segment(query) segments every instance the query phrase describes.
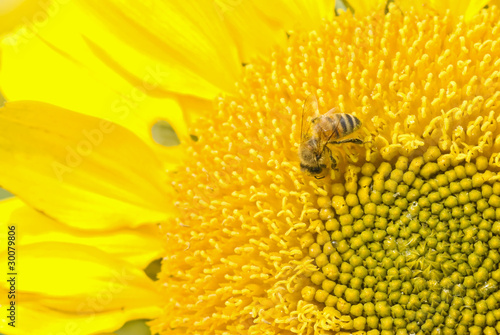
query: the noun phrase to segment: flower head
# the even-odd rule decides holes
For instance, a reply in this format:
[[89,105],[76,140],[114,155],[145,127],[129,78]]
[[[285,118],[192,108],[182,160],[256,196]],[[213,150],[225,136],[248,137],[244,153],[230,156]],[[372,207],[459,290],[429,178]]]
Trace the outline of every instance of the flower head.
[[[497,145],[499,38],[497,7],[483,11],[469,22],[457,22],[450,14],[437,15],[410,10],[404,11],[393,3],[385,15],[379,12],[364,18],[343,14],[314,32],[291,34],[288,47],[274,52],[270,61],[247,65],[236,96],[218,99],[216,116],[198,121],[191,130],[200,139],[189,147],[186,168],[172,176],[180,215],[162,226],[167,249],[160,280],[164,281],[169,298],[166,314],[153,324],[159,332],[200,333],[320,333],[397,330],[413,333],[420,331],[491,331],[498,321],[494,311],[498,306],[497,279],[500,242],[495,222],[500,201],[500,183],[496,182],[498,162]],[[338,169],[319,181],[300,170],[297,150],[300,140],[300,122],[303,103],[308,95],[317,94],[322,111],[335,107],[341,112],[355,115],[364,125],[352,136],[361,138],[365,144],[330,145]]]

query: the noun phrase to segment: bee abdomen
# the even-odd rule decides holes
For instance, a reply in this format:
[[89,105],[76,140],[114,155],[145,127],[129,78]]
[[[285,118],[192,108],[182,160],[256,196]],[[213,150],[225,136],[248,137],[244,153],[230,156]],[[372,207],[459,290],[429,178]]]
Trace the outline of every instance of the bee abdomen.
[[347,136],[357,130],[361,125],[361,121],[353,115],[345,113],[336,113],[338,114],[334,114],[334,117],[338,119],[336,120],[340,126],[339,137]]

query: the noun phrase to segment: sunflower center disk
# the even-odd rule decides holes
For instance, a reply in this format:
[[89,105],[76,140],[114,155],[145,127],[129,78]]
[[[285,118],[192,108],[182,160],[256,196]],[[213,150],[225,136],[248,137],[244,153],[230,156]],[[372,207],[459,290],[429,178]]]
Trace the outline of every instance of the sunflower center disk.
[[487,170],[488,162],[485,157],[477,157],[473,163],[459,163],[449,155],[442,155],[438,147],[430,147],[422,156],[411,159],[400,157],[394,165],[384,161],[377,167],[369,162],[360,167],[348,166],[345,184],[334,184],[332,188],[333,197],[319,197],[318,203],[324,228],[308,245],[310,255],[319,269],[310,276],[312,284],[301,291],[304,300],[324,303],[324,311],[343,319],[343,331],[368,330],[368,334],[400,334],[439,331],[443,334],[496,334],[495,328],[500,320],[499,300],[500,259],[500,182],[496,182],[496,173]]

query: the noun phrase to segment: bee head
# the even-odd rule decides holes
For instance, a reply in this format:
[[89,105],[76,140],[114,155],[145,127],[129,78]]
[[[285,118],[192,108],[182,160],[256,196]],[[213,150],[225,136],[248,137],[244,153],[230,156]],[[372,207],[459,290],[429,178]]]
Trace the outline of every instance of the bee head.
[[306,171],[312,175],[316,177],[317,175],[321,174],[324,168],[324,167],[320,165],[312,166],[307,166],[303,164],[300,164],[301,169],[304,171]]

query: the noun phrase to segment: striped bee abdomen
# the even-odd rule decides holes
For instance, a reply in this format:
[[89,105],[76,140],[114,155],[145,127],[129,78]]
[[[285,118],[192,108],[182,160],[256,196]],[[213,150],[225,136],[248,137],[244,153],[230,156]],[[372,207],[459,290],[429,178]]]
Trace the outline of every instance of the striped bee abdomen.
[[346,136],[352,133],[358,129],[361,125],[361,121],[353,115],[345,113],[336,113],[331,116],[334,133],[335,138],[341,138]]

